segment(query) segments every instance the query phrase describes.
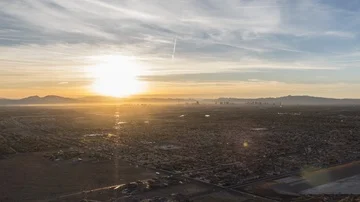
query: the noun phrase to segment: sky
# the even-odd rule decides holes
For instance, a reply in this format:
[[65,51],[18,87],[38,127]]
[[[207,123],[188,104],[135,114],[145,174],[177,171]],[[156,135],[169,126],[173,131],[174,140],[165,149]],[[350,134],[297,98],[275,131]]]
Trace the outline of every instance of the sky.
[[118,0],[15,0],[0,2],[0,97],[17,98],[33,95],[44,96],[50,94],[72,97],[102,94],[93,90],[94,83],[98,83],[96,72],[101,70],[109,63],[108,58],[120,58],[121,62],[110,64],[121,70],[110,72],[112,78],[119,81],[113,83],[113,88],[131,88],[132,82],[126,82],[129,72],[134,77],[132,68],[136,68],[136,79],[147,86],[139,94],[146,96],[191,97],[274,97],[288,95],[308,95],[341,98],[360,98],[360,1],[354,0],[253,0]]

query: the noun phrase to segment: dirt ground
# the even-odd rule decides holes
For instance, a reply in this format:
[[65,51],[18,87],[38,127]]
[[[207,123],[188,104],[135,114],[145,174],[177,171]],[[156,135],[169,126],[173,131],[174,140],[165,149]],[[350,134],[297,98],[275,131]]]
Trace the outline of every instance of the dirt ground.
[[148,179],[156,176],[155,172],[141,168],[137,168],[126,163],[120,160],[110,160],[99,162],[90,161],[74,162],[72,160],[53,162],[43,157],[41,153],[32,153],[30,154],[18,154],[9,158],[0,161],[1,172],[0,173],[0,201],[20,201],[29,200],[50,199],[60,195],[103,187],[126,183],[142,179]]

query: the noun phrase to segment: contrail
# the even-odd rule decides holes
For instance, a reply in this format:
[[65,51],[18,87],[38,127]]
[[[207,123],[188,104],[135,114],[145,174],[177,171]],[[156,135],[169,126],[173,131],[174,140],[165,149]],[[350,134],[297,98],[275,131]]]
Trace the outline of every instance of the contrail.
[[174,58],[176,50],[177,38],[175,37],[173,51],[172,56],[172,60],[174,60]]
[[277,5],[275,6],[237,6],[234,8],[279,8],[284,7],[286,6]]

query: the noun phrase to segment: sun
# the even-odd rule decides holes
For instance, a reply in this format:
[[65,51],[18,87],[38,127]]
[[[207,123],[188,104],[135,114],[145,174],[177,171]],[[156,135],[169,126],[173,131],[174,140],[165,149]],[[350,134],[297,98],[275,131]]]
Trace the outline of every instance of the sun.
[[137,80],[140,73],[140,67],[133,58],[122,56],[117,56],[114,55],[110,56],[101,56],[98,64],[90,68],[91,77],[95,78],[91,88],[95,93],[107,96],[118,97],[125,97],[143,92],[146,86],[144,82]]

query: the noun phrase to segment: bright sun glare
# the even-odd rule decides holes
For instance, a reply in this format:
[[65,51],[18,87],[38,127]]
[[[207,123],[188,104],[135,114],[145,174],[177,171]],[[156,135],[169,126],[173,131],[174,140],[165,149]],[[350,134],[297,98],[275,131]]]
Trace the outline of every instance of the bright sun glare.
[[140,74],[140,70],[139,66],[133,58],[122,56],[104,56],[100,58],[100,62],[95,66],[91,67],[90,71],[95,80],[92,85],[92,90],[97,93],[103,95],[115,97],[124,97],[136,94],[145,91],[145,83],[138,80],[137,78]]

